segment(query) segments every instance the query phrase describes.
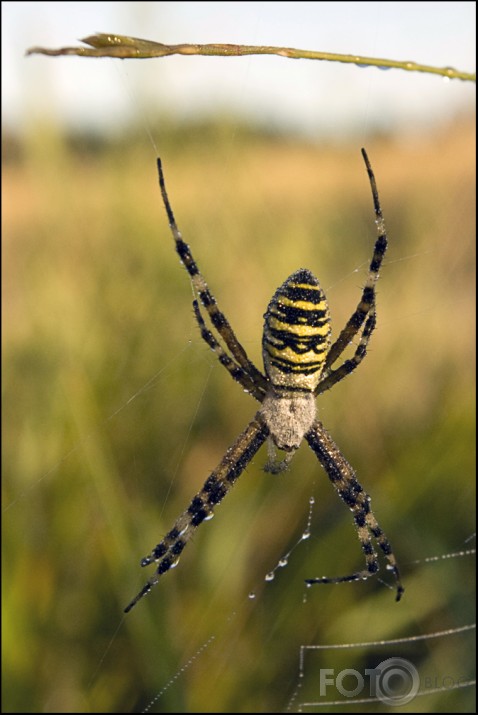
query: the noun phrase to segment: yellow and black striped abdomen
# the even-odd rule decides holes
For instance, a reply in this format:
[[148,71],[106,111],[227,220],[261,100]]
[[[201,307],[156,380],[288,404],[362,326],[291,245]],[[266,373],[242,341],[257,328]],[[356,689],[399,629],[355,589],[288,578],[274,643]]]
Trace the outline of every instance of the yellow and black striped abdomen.
[[316,277],[307,269],[300,269],[290,276],[276,292],[270,302],[265,317],[263,340],[263,357],[266,374],[274,386],[281,389],[313,391],[318,383],[331,340],[331,333],[329,311],[326,297]]

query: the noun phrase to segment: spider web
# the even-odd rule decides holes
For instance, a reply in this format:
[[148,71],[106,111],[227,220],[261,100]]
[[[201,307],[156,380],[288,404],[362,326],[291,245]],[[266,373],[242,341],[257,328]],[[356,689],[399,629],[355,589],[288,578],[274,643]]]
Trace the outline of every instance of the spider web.
[[[371,678],[366,674],[392,658],[408,662],[417,669],[421,686],[409,707],[431,711],[474,712],[473,693],[474,656],[472,551],[466,542],[456,543],[469,516],[455,488],[454,462],[450,463],[447,497],[460,503],[441,508],[443,538],[435,544],[421,528],[420,513],[409,514],[410,506],[402,491],[368,482],[366,457],[358,471],[373,498],[375,512],[391,537],[402,567],[406,594],[397,605],[385,570],[375,583],[306,588],[303,578],[317,575],[317,563],[328,560],[323,572],[340,575],[361,564],[361,554],[348,512],[329,491],[327,481],[312,456],[297,455],[285,481],[265,485],[260,459],[249,468],[218,513],[214,528],[203,526],[181,561],[181,566],[127,617],[117,617],[144,577],[138,566],[140,547],[147,551],[157,537],[197,487],[190,480],[180,495],[179,474],[184,461],[201,482],[215,454],[225,447],[222,437],[202,450],[193,436],[207,413],[212,425],[223,415],[202,400],[211,374],[221,370],[200,342],[191,319],[189,334],[176,341],[173,354],[153,358],[162,367],[126,398],[114,397],[120,405],[104,422],[94,413],[75,425],[76,442],[64,426],[70,448],[33,482],[17,480],[4,508],[7,519],[18,523],[12,583],[28,583],[30,593],[16,586],[8,596],[12,617],[5,619],[4,638],[12,653],[19,653],[23,642],[43,676],[45,697],[34,705],[46,711],[106,711],[114,702],[114,711],[177,712],[219,710],[226,712],[301,711],[348,708],[356,712],[399,710],[370,695]],[[104,465],[97,437],[109,446],[113,432],[127,441],[132,422],[156,433],[179,412],[179,401],[191,405],[186,425],[180,425],[182,438],[153,455],[170,460],[163,469],[171,481],[161,499],[150,484],[162,480],[131,460],[121,462],[105,497]],[[368,233],[364,229],[355,271],[345,268],[345,244],[332,245],[340,264],[328,298],[344,300],[344,314],[340,317],[334,305],[334,320],[341,326],[358,294],[366,266]],[[426,250],[405,249],[387,260],[384,270],[391,281],[393,263],[407,260],[425,274],[440,242],[429,241]],[[342,410],[331,434],[349,437],[350,450],[359,458],[362,422],[352,422]],[[57,521],[68,520],[73,538],[54,544],[58,574],[41,553]],[[380,315],[378,332],[396,329],[407,337],[415,315],[407,304],[400,314]],[[215,403],[228,399],[232,415],[241,396],[226,374],[213,387]],[[416,306],[416,315],[427,313],[423,331],[436,320],[442,335],[445,306],[431,299]],[[202,371],[197,389],[187,385],[172,398],[167,392],[167,382],[183,385],[179,367]],[[167,310],[173,316],[185,300],[185,290],[175,293],[170,274],[164,273],[160,293],[173,293]],[[299,503],[300,521],[282,522],[284,500]],[[367,398],[347,399],[324,395],[324,410],[330,419],[333,400],[360,407]],[[435,448],[440,460],[447,458],[443,446],[460,440],[460,433],[446,431]],[[439,274],[444,296],[457,307],[456,283]],[[435,466],[424,463],[422,468],[432,504]],[[154,330],[158,315],[145,305],[142,331]],[[47,630],[52,638],[40,640],[41,648],[30,647],[29,633]],[[257,286],[272,262],[268,254],[252,276]],[[252,404],[245,399],[231,428],[231,437]],[[399,224],[401,211],[384,200],[386,217]],[[113,499],[129,479],[134,485],[127,499]],[[27,687],[14,669],[9,678],[19,693]],[[388,525],[397,510],[406,524],[403,531]],[[398,355],[405,360],[415,343],[402,341]],[[231,542],[226,533],[240,522],[242,536]],[[464,206],[454,197],[457,234]],[[87,523],[73,510],[68,492],[75,491],[75,508],[88,515]],[[83,385],[67,384],[66,394],[85,391]],[[399,465],[388,471],[387,485],[400,473]],[[387,299],[383,283],[379,283],[380,307]],[[403,405],[404,414],[416,408],[422,394],[411,405]],[[370,361],[383,359],[374,344]],[[360,692],[350,696],[362,676],[364,683]],[[426,214],[419,225],[421,231],[432,218]],[[64,653],[55,659],[53,640]],[[373,382],[374,371],[357,381]],[[235,307],[226,290],[220,298]],[[178,268],[178,285],[188,280]],[[147,402],[161,405],[157,412],[148,409]],[[22,673],[22,657],[15,657],[15,665]],[[400,274],[408,285],[408,266]],[[403,298],[401,281],[393,289]],[[195,229],[208,219],[200,214]],[[341,200],[341,211],[346,214],[347,200]],[[458,241],[451,255],[457,262]],[[158,209],[154,222],[165,219]],[[208,280],[207,247],[204,269]],[[241,335],[251,335],[243,325]]]
[[[309,467],[305,468],[304,448],[295,458],[287,479],[258,489],[262,500],[243,501],[248,479],[263,481],[260,458],[249,470],[258,473],[244,476],[219,512],[213,541],[222,541],[222,531],[235,512],[249,514],[260,511],[254,520],[257,538],[261,533],[260,524],[275,513],[273,491],[293,493],[301,503],[302,523],[295,525],[297,538],[289,537],[294,525],[284,527],[284,542],[290,544],[276,560],[269,555],[260,581],[245,583],[216,621],[213,633],[208,624],[178,633],[182,646],[156,667],[143,666],[145,681],[128,711],[183,711],[185,694],[197,690],[195,683],[212,679],[216,693],[224,670],[244,671],[243,683],[250,711],[261,711],[268,697],[276,709],[295,711],[351,706],[355,711],[386,707],[380,699],[365,696],[371,691],[365,673],[394,657],[412,664],[419,672],[420,688],[412,705],[422,702],[429,712],[445,694],[457,704],[454,710],[471,711],[473,672],[472,631],[468,621],[451,624],[446,605],[451,602],[454,609],[470,615],[472,601],[468,589],[473,580],[469,563],[473,550],[451,542],[452,551],[401,562],[406,590],[402,605],[394,602],[393,584],[386,584],[386,572],[365,616],[366,622],[358,632],[352,621],[365,617],[353,603],[362,600],[364,584],[304,588],[303,578],[315,575],[317,554],[349,552],[351,564],[356,564],[361,554],[348,514],[339,501],[332,515],[323,510],[328,484],[311,454]],[[174,446],[170,486],[162,507],[154,501],[149,517],[132,513],[131,517],[136,523],[136,541],[149,545],[142,531],[148,521],[156,531],[158,515],[168,508],[180,463],[191,452],[193,424],[200,418],[211,372],[220,373],[220,367],[203,348],[191,324],[190,339],[155,374],[113,411],[100,427],[94,426],[52,467],[6,505],[6,514],[13,519],[53,481],[59,480],[66,465],[87,449],[105,429],[122,430],[121,419],[130,422],[135,410],[180,368],[181,359],[194,368],[201,364],[202,375],[197,392],[190,399],[190,420],[179,445]],[[205,556],[201,547],[206,543],[200,531],[185,562],[177,571],[186,593],[177,593],[177,604],[155,592],[133,614],[110,625],[103,646],[92,660],[85,693],[93,710],[101,710],[99,694],[107,685],[127,632],[143,620],[149,624],[149,633],[141,632],[140,642],[148,653],[162,653],[161,626],[153,621],[166,617],[181,618],[191,608],[193,591],[187,592],[187,581],[200,581]],[[333,632],[308,640],[304,632],[304,608],[315,628],[318,620],[340,608],[351,630],[351,639],[336,641]],[[261,648],[256,669],[248,668],[236,652],[236,645],[258,635]],[[348,695],[357,683],[357,673],[365,680],[362,691],[348,698],[336,688],[336,677],[349,669],[349,679],[338,684]],[[123,566],[123,580],[134,594],[137,564],[128,559]],[[425,607],[430,594],[439,592],[445,582],[455,584],[441,604],[439,598],[432,610]],[[443,650],[452,649],[457,666],[452,672],[443,666]],[[264,686],[275,670],[287,674],[277,686]],[[257,687],[255,670],[262,671],[261,700],[257,703],[252,696]],[[242,699],[223,697],[232,712],[244,705]],[[231,558],[222,571],[231,579],[238,565]],[[278,644],[277,635],[285,621],[297,622],[297,630],[285,628]],[[344,544],[335,543],[338,531],[346,530]],[[269,612],[276,611],[278,626],[268,619]],[[412,540],[415,554],[420,543],[416,533]],[[397,616],[405,603],[408,619]],[[295,568],[301,561],[308,564],[299,572]],[[321,691],[320,677],[325,670],[325,684]],[[162,592],[170,588],[166,581],[160,585]],[[170,506],[170,512],[175,517],[177,505]],[[312,472],[313,496],[308,481]],[[211,592],[222,589],[220,580]],[[415,622],[417,631],[410,633],[410,626]],[[347,573],[348,565],[335,568]],[[458,563],[461,568],[442,569]],[[377,485],[371,491],[377,500]],[[224,390],[231,386],[225,378]]]
[[[472,623],[446,630],[373,641],[299,645],[297,656],[298,663],[295,687],[279,711],[290,712],[319,712],[326,708],[349,708],[354,712],[361,712],[360,706],[375,707],[393,706],[394,710],[400,712],[400,707],[411,701],[416,708],[415,698],[425,698],[425,712],[434,711],[435,697],[461,690],[465,692],[464,711],[473,701],[475,684],[473,661],[476,625]],[[169,690],[182,686],[179,680],[204,656],[207,649],[217,647],[221,637],[215,634],[209,637],[161,688],[141,712],[162,712],[161,700]],[[459,648],[470,656],[466,673],[458,669],[451,673],[437,673],[433,664],[435,640],[446,644],[458,638]],[[271,584],[278,570],[287,567],[294,551],[311,536],[312,513],[315,500],[312,496],[309,501],[309,513],[306,526],[302,534],[289,551],[280,558],[274,568],[264,576],[264,583]],[[441,561],[466,559],[476,554],[475,548],[465,548],[459,551],[433,556],[411,562],[410,567],[436,564]],[[238,616],[238,611],[232,611],[226,620],[229,626]],[[248,599],[256,601],[256,592],[249,592]],[[309,599],[307,588],[303,595],[303,604]],[[333,655],[341,651],[341,657],[337,660]],[[468,541],[474,540],[475,534]],[[388,587],[393,591],[393,584]]]
[[[417,669],[420,686],[411,703],[418,708],[416,697],[429,712],[444,694],[459,696],[458,709],[465,712],[472,709],[474,679],[473,654],[474,625],[466,623],[445,629],[414,633],[398,638],[382,638],[384,623],[373,610],[370,624],[362,630],[368,638],[360,641],[295,642],[292,638],[284,645],[279,660],[287,662],[290,680],[283,689],[278,710],[297,712],[349,707],[355,712],[368,712],[371,705],[382,711],[386,704],[371,693],[366,673],[375,670],[392,658]],[[175,669],[167,679],[158,674],[149,674],[151,697],[148,701],[141,695],[132,710],[144,712],[176,711],[170,704],[182,702],[182,694],[196,678],[202,679],[205,672],[218,678],[226,665],[235,670],[244,666],[236,657],[235,646],[238,639],[247,641],[249,634],[258,628],[264,630],[262,659],[272,668],[278,652],[267,647],[275,629],[264,617],[263,611],[276,606],[278,619],[298,617],[302,608],[312,608],[312,613],[321,613],[323,598],[328,590],[361,591],[361,584],[348,584],[307,588],[296,572],[289,573],[289,567],[302,561],[309,546],[323,527],[316,521],[321,499],[326,483],[321,474],[314,483],[314,495],[309,496],[304,504],[304,520],[292,545],[264,571],[261,581],[235,600],[235,606],[219,617],[214,632],[196,633],[194,640],[199,640],[197,647],[189,642]],[[461,583],[471,583],[470,558],[476,551],[468,546],[473,536],[458,550],[401,563],[406,589],[404,604],[416,598],[411,578],[418,573],[425,584],[453,577],[458,598]],[[126,628],[129,617],[119,619],[104,651],[92,669],[87,688],[88,696],[94,709],[98,690],[108,674]],[[52,476],[61,474],[61,467],[89,440],[94,438],[95,429],[72,449],[27,491],[6,507],[7,512],[17,509]],[[387,583],[385,570],[379,578],[379,608],[385,608],[388,617],[395,618],[395,588],[394,583]],[[167,365],[107,418],[109,423],[151,389],[157,379],[164,379]],[[451,672],[439,669],[443,648],[453,647],[458,652],[454,659],[462,666]],[[154,592],[141,606],[151,613],[163,608],[162,599]],[[285,603],[280,594],[291,581],[295,582],[296,601],[292,605]],[[191,426],[197,418],[209,379],[207,376],[193,408]],[[457,572],[436,576],[433,570],[457,562],[463,566]],[[201,570],[202,554],[196,543],[194,579]],[[360,551],[350,528],[350,549],[356,558]],[[398,684],[394,697],[404,696],[400,690],[412,686],[406,681]],[[191,438],[187,430],[179,454],[184,454]],[[360,693],[350,694],[357,686],[358,678],[364,679]],[[182,353],[187,356],[194,343],[189,343]],[[220,535],[222,519],[218,519],[216,535]],[[136,608],[134,617],[143,618]],[[271,506],[266,503],[264,510],[269,513]],[[344,672],[349,680],[340,680]],[[419,625],[425,629],[428,620]],[[400,626],[394,621],[394,630]],[[153,638],[159,638],[155,629]],[[238,708],[237,702],[231,711]]]

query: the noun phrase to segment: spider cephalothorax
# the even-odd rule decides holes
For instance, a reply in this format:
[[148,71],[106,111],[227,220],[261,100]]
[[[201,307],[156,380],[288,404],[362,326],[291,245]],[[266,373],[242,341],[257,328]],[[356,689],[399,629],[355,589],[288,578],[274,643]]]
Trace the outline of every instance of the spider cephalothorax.
[[[332,344],[329,311],[325,295],[316,277],[307,268],[296,271],[277,289],[264,316],[263,349],[265,375],[255,367],[240,344],[225,315],[221,312],[176,224],[167,194],[160,159],[158,165],[161,192],[178,253],[189,274],[196,297],[193,303],[194,314],[203,338],[235,380],[261,403],[261,407],[244,431],[227,451],[217,468],[210,474],[204,485],[159,544],[141,562],[142,567],[157,562],[154,574],[126,608],[126,613],[156,584],[161,576],[176,565],[184,548],[198,526],[212,516],[215,506],[219,504],[264,442],[268,442],[269,457],[265,470],[276,474],[285,469],[304,438],[309,444],[340,496],[352,512],[357,532],[365,557],[365,569],[346,576],[307,579],[307,584],[344,582],[366,579],[378,571],[378,559],[373,544],[374,539],[385,556],[396,580],[397,602],[403,593],[397,563],[390,544],[371,510],[370,498],[360,485],[352,468],[316,416],[315,398],[352,372],[364,358],[369,340],[376,324],[375,287],[387,245],[386,232],[374,176],[366,151],[362,149],[373,195],[377,236],[366,282],[356,309],[336,340]],[[338,367],[333,366],[356,335],[360,338],[354,354]],[[209,316],[212,330],[207,327],[201,310]],[[276,449],[284,450],[285,459],[277,460]]]

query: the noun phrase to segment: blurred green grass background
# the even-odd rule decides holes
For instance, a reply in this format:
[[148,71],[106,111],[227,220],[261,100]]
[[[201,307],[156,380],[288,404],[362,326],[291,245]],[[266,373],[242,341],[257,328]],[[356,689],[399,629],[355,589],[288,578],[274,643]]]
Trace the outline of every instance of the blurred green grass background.
[[[176,568],[121,622],[123,608],[147,578],[138,562],[170,527],[257,408],[201,341],[193,319],[188,276],[177,259],[157,186],[155,152],[143,136],[106,145],[88,138],[72,141],[50,127],[30,132],[22,144],[4,142],[3,201],[3,439],[3,708],[5,712],[133,712],[144,709],[204,643],[210,643],[160,697],[152,712],[274,712],[284,710],[298,682],[299,646],[407,637],[461,626],[474,620],[474,579],[470,557],[425,564],[422,559],[463,549],[474,528],[474,310],[475,162],[473,121],[464,117],[426,137],[375,137],[365,143],[377,177],[390,243],[378,288],[378,324],[367,359],[356,373],[319,399],[319,414],[372,497],[374,510],[400,561],[406,592],[400,605],[380,581],[304,590],[304,577],[347,574],[363,564],[351,518],[309,450],[302,446],[288,473],[275,478],[260,471],[266,458],[262,449],[209,524],[201,527]],[[254,362],[262,368],[260,348],[263,313],[276,287],[294,270],[306,266],[319,277],[329,299],[335,336],[356,306],[376,238],[372,202],[358,142],[320,146],[281,136],[266,136],[223,123],[161,134],[160,146],[170,198],[181,230],[219,302]],[[317,698],[319,667],[363,669],[395,655],[408,658],[423,675],[443,684],[473,676],[473,646],[469,633],[395,648],[323,654],[306,672],[299,700]],[[396,712],[468,712],[474,709],[470,688],[421,697]],[[306,526],[310,496],[315,496],[310,539],[300,545],[269,585],[263,577],[294,544]],[[353,712],[387,712],[386,706],[356,705]]]

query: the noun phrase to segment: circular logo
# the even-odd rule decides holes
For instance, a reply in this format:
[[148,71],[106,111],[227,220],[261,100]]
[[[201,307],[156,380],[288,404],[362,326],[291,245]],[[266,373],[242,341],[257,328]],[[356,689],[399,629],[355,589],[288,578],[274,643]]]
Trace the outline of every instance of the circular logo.
[[406,704],[412,700],[418,693],[420,682],[419,675],[417,670],[411,662],[401,658],[390,658],[379,664],[375,670],[375,693],[377,698],[385,704],[393,706],[401,706]]

